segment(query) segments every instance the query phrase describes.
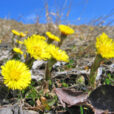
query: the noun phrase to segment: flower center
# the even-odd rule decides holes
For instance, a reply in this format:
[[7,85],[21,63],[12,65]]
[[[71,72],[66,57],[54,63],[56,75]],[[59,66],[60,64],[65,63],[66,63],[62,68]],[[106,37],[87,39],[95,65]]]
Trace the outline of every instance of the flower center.
[[41,48],[38,46],[34,46],[33,48],[34,52],[36,52],[39,56],[41,53]]
[[20,72],[15,70],[13,70],[12,72],[11,70],[10,76],[12,80],[17,81],[19,80],[20,76]]

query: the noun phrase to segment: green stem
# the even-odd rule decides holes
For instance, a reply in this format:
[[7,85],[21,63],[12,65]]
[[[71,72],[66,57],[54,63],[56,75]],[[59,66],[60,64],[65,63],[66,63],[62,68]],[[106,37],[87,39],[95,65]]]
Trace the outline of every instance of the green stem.
[[54,41],[52,39],[48,38],[48,42],[47,40],[48,44],[50,44]]
[[80,106],[80,110],[81,114],[85,114],[83,112],[83,108],[84,107]]
[[102,55],[96,55],[96,57],[93,64],[92,65],[89,77],[89,84],[94,90],[96,87],[96,81],[97,71],[99,67],[101,62],[104,60],[101,56]]
[[14,41],[15,35],[13,35],[12,38],[12,49],[15,45],[15,42]]
[[54,59],[52,59],[48,61],[45,68],[45,78],[46,80],[50,80],[51,78],[51,71],[53,66],[56,62],[56,60]]
[[58,44],[59,48],[61,46],[64,40],[67,36],[66,35],[61,33],[61,40]]
[[32,67],[33,63],[35,60],[35,59],[30,57],[30,56],[29,54],[26,58],[25,63],[29,68],[30,70]]
[[17,47],[20,47],[19,41],[21,37],[19,35],[17,38],[18,42],[16,44]]

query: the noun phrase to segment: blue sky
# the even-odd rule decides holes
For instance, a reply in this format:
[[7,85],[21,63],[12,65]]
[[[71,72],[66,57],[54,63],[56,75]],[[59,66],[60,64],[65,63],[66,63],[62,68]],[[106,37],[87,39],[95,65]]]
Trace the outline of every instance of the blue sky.
[[[31,23],[35,23],[37,18],[39,17],[39,22],[42,23],[46,23],[46,15],[45,17],[46,12],[45,8],[45,4],[48,3],[48,9],[52,18],[52,19],[55,23],[56,14],[57,10],[62,16],[61,21],[61,23],[68,24],[86,24],[92,20],[97,18],[101,16],[105,16],[113,13],[113,15],[109,17],[106,21],[106,22],[113,21],[114,19],[114,0],[0,0],[0,18],[11,19],[18,20],[16,21],[22,22],[27,24]],[[65,15],[69,12],[68,11],[70,12],[68,17]]]

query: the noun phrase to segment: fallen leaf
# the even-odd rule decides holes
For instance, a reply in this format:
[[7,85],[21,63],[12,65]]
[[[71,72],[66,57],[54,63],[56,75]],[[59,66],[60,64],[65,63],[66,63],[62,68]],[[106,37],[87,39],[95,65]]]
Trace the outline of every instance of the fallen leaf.
[[70,108],[70,106],[82,104],[87,101],[88,93],[84,93],[80,91],[77,91],[75,92],[70,89],[64,88],[55,88],[55,91],[60,101],[64,108],[66,105],[64,104],[67,104]]

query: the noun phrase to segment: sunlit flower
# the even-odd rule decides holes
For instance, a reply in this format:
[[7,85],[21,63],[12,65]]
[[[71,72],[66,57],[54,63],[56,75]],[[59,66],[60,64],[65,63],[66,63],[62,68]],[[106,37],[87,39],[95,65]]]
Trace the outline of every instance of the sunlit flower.
[[25,40],[24,39],[24,43],[26,47],[27,51],[31,56],[32,57],[36,59],[40,59],[41,61],[41,59],[46,60],[51,58],[51,56],[48,52],[47,49],[48,45],[45,40],[42,40],[38,38],[34,37],[31,37],[29,38]]
[[50,32],[46,32],[46,34],[48,37],[49,38],[58,42],[60,42],[60,38],[56,36]]
[[11,60],[7,61],[3,66],[1,66],[2,71],[1,72],[2,75],[4,80],[4,84],[9,87],[9,88],[14,90],[17,89],[21,90],[26,88],[31,82],[31,74],[28,68],[23,62],[15,60]]
[[52,56],[52,57],[58,61],[62,61],[67,62],[69,61],[69,58],[65,51],[61,50],[60,48],[55,46],[55,45],[50,44],[47,49]]
[[35,34],[34,34],[30,37],[33,38],[37,38],[42,40],[46,40],[47,39],[43,36]]
[[23,42],[19,40],[16,40],[16,43],[21,44],[23,44]]
[[64,25],[59,25],[59,30],[60,30],[62,34],[67,35],[73,34],[74,32],[74,30],[68,26]]
[[19,32],[13,29],[12,32],[13,34],[19,36],[21,34]]
[[108,58],[106,59],[110,58],[114,58],[114,41],[110,38],[106,35],[108,34],[102,33],[101,35],[96,38],[96,46],[97,52],[99,55],[100,53],[103,58]]
[[22,55],[23,53],[23,51],[19,48],[15,48],[17,47],[13,48],[13,51]]
[[13,29],[12,32],[13,34],[21,37],[25,37],[27,35],[22,32],[19,32]]
[[19,36],[21,37],[25,37],[27,35],[25,33],[21,32],[20,32]]

